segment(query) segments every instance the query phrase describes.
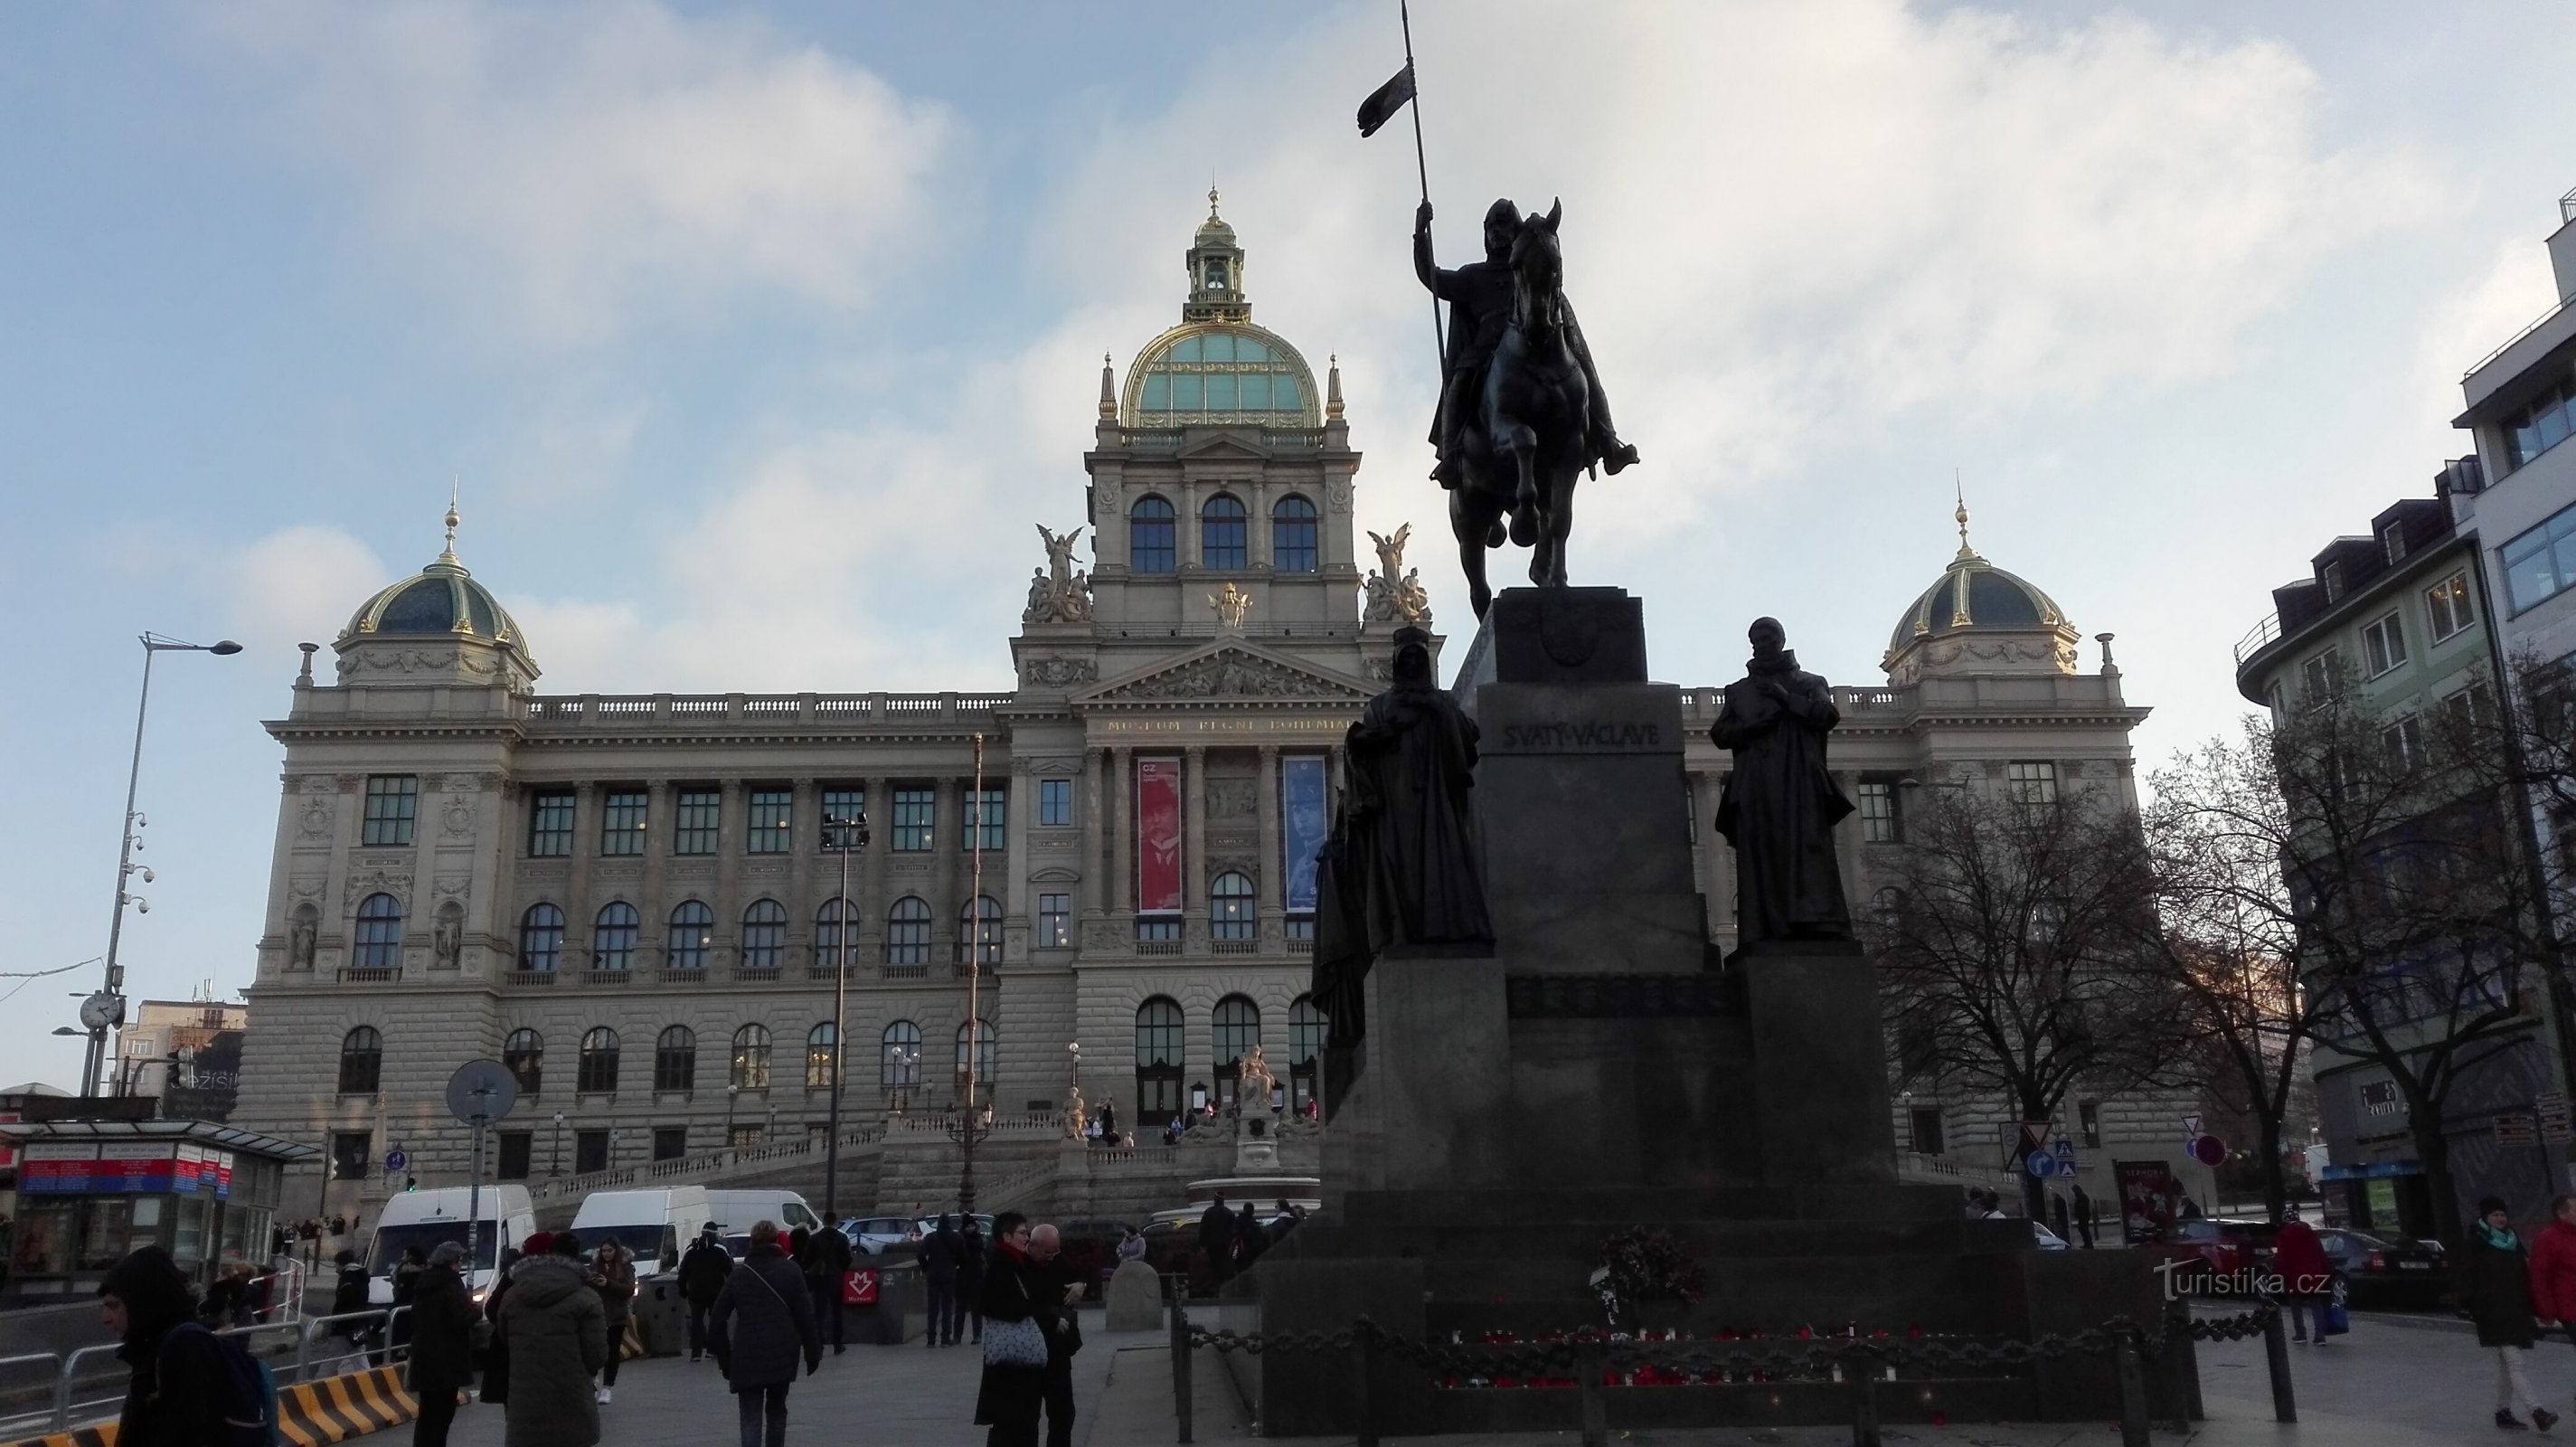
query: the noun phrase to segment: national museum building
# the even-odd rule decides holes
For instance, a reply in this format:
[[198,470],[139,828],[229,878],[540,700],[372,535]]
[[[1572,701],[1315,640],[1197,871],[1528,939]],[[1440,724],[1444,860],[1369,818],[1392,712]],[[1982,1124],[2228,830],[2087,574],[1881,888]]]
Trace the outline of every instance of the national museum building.
[[[1234,1062],[1261,1045],[1290,1105],[1318,1097],[1324,1025],[1308,994],[1316,872],[1347,727],[1387,680],[1396,629],[1432,620],[1396,538],[1374,539],[1377,568],[1363,571],[1352,509],[1356,474],[1338,376],[1252,320],[1242,249],[1213,208],[1192,242],[1181,322],[1141,348],[1122,379],[1104,364],[1083,512],[1091,564],[1076,566],[1077,529],[1041,539],[1007,693],[541,694],[535,644],[449,545],[429,566],[364,600],[332,646],[337,667],[317,677],[312,648],[275,734],[286,754],[272,875],[235,1125],[329,1147],[328,1210],[364,1208],[387,1188],[375,1164],[399,1145],[422,1185],[463,1183],[470,1133],[447,1116],[442,1090],[463,1060],[495,1057],[518,1074],[524,1098],[495,1136],[502,1179],[585,1174],[819,1133],[831,1108],[836,987],[845,993],[845,1130],[937,1113],[974,1094],[1036,1147],[1067,1100],[1077,1042],[1083,1095],[1143,1135],[1195,1100],[1231,1098]],[[1839,831],[1851,898],[1870,900],[1922,785],[1966,784],[2032,797],[2092,786],[2134,801],[2129,731],[2141,720],[2109,659],[2082,669],[2078,633],[2047,595],[1970,550],[1962,511],[1958,555],[1897,617],[1881,686],[1840,688],[1833,760],[1860,812]],[[1916,1159],[1992,1168],[2008,1110],[1901,1080],[1896,1135]],[[1686,687],[1688,787],[1711,939],[1732,946],[1729,852],[1708,830],[1727,758],[1706,740],[1720,695]],[[2174,1161],[2185,1103],[2070,1101],[2064,1128],[2109,1151]],[[2087,1151],[2086,1185],[2110,1200],[2108,1155]],[[1407,480],[1444,540],[1431,484]]]

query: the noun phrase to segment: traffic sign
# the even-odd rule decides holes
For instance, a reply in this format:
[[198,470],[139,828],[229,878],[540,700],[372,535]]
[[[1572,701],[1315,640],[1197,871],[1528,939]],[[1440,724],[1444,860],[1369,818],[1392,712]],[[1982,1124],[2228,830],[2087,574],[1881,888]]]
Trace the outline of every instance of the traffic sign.
[[2057,1157],[2047,1150],[2032,1150],[2025,1159],[2025,1168],[2028,1174],[2035,1178],[2045,1179],[2059,1174],[2061,1168]]
[[397,1149],[388,1152],[385,1158],[385,1168],[388,1173],[402,1171],[408,1163],[407,1152]]
[[508,1117],[518,1098],[517,1080],[501,1062],[484,1059],[467,1061],[453,1073],[447,1088],[446,1099],[452,1114],[461,1122],[480,1125]]
[[2212,1135],[2200,1135],[2193,1139],[2189,1147],[2189,1153],[2199,1163],[2213,1168],[2224,1163],[2228,1154],[2222,1139]]
[[2187,1140],[2194,1139],[2202,1135],[2203,1116],[2196,1114],[2186,1114],[2183,1118],[2184,1131]]
[[2068,1137],[2061,1136],[2055,1141],[2054,1153],[2060,1164],[2063,1173],[2073,1173],[2077,1158],[2073,1141]]

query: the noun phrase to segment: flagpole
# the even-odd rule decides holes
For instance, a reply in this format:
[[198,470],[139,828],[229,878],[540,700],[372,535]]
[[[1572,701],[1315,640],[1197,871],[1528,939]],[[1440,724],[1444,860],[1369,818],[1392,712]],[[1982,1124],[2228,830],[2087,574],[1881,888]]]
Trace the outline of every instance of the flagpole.
[[[1427,207],[1430,203],[1421,114],[1422,103],[1410,36],[1409,0],[1398,0],[1404,41],[1406,72],[1413,83],[1410,109],[1416,138],[1417,167],[1422,203]],[[1435,330],[1435,347],[1440,359],[1444,385],[1447,373],[1445,329],[1436,290],[1431,297]]]

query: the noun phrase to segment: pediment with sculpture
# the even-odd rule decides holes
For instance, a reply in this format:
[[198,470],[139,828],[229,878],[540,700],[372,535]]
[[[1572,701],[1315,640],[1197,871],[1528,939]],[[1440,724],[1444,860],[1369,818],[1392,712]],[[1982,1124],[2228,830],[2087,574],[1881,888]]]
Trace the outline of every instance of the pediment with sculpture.
[[1292,699],[1355,704],[1365,703],[1370,691],[1357,682],[1235,643],[1228,643],[1118,679],[1076,697],[1081,703],[1122,703],[1234,698],[1255,699]]

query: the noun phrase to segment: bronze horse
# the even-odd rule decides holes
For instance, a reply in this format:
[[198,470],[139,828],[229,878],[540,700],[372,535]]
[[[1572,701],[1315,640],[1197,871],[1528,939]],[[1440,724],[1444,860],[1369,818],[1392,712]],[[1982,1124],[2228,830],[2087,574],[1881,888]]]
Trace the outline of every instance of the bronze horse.
[[1543,216],[1524,217],[1508,255],[1513,281],[1512,317],[1486,369],[1479,416],[1463,431],[1463,478],[1450,495],[1450,514],[1475,613],[1481,620],[1492,600],[1483,553],[1508,541],[1533,548],[1528,578],[1541,587],[1567,584],[1565,552],[1577,479],[1593,462],[1590,389],[1572,347],[1561,289],[1563,266],[1558,236],[1561,200]]

